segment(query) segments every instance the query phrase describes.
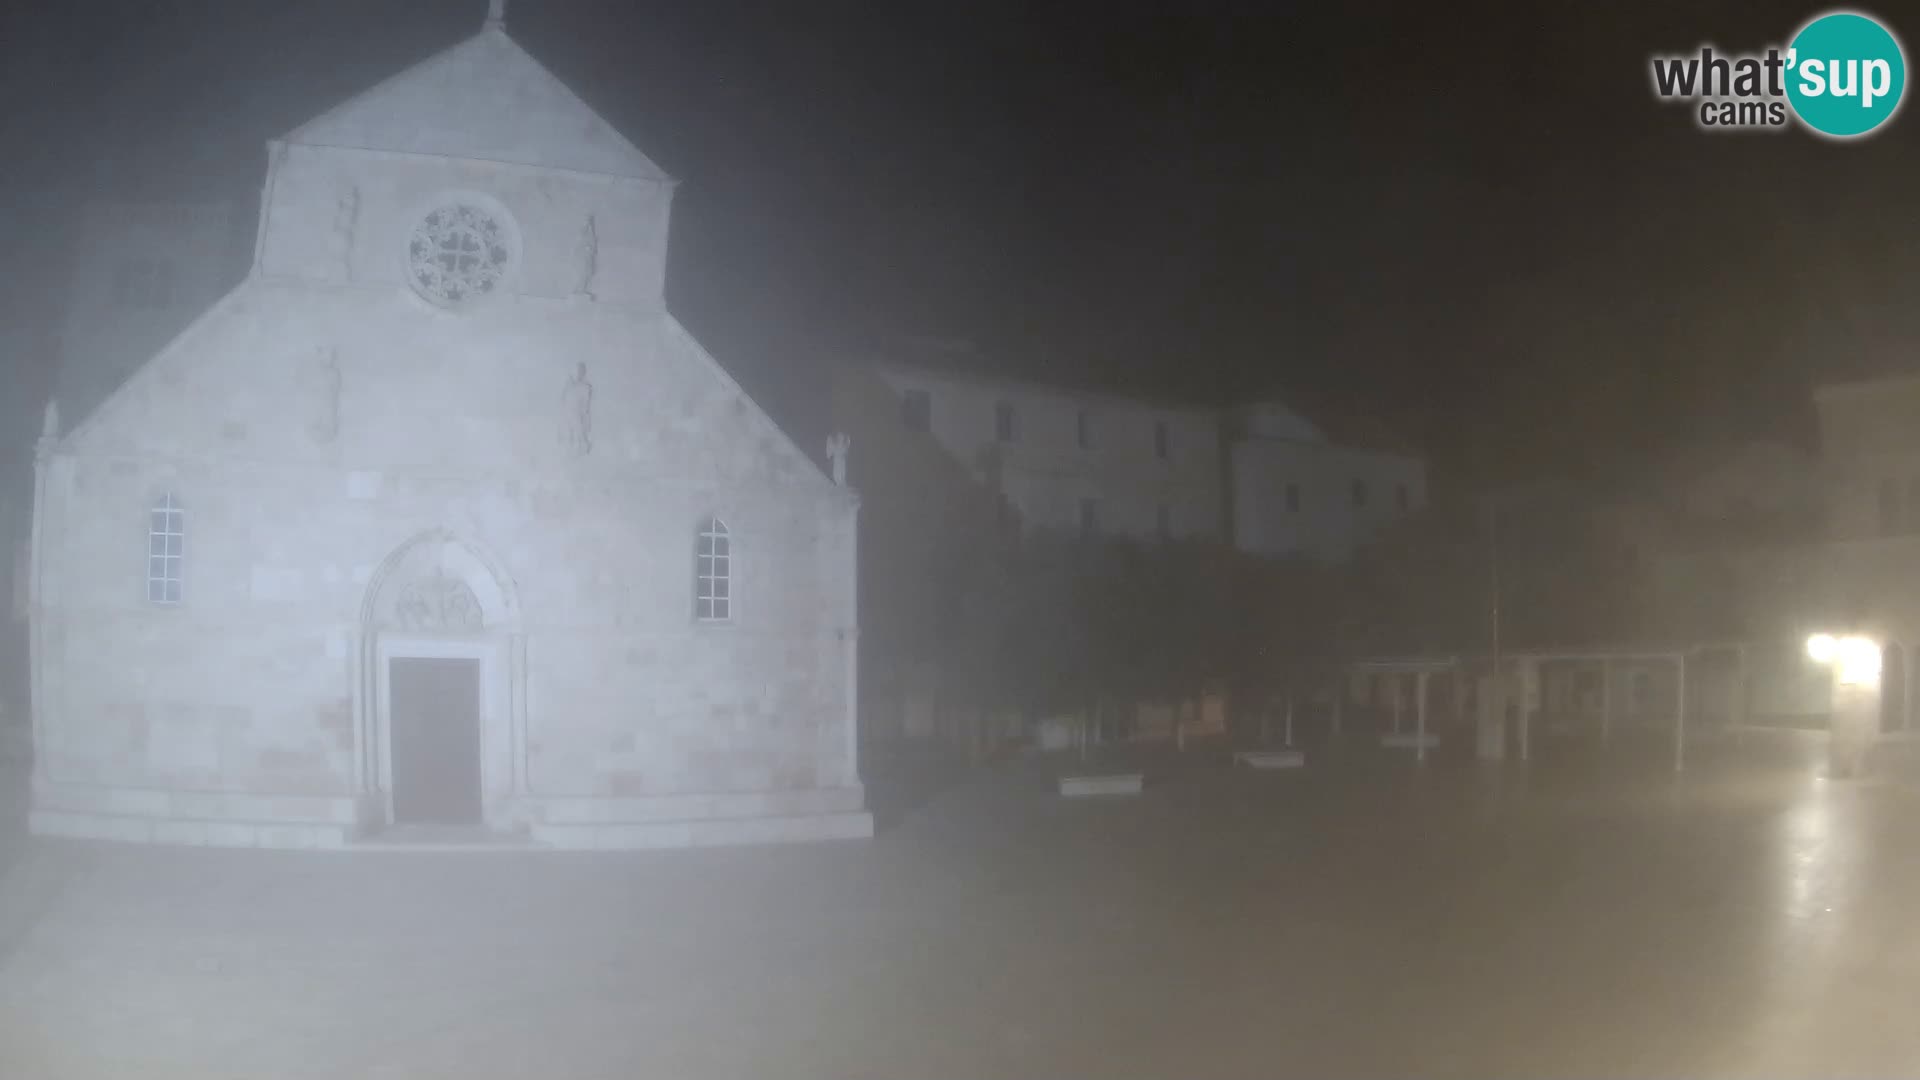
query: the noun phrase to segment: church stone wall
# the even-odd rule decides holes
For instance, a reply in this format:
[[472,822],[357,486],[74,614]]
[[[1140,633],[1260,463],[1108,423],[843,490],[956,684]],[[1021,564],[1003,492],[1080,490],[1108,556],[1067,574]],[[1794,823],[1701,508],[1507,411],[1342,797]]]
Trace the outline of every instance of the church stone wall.
[[[480,674],[480,798],[485,825],[560,845],[599,847],[860,835],[870,833],[853,758],[855,498],[801,454],[664,310],[662,296],[672,182],[490,22],[479,34],[272,142],[251,275],[40,456],[32,633],[39,760],[33,826],[44,833],[200,843],[335,844],[389,821],[388,661],[409,656],[475,660]],[[164,496],[185,512],[184,590],[176,603],[151,603],[147,588],[148,512]],[[723,521],[732,545],[732,616],[720,624],[696,618],[696,547],[703,522]]]
[[[62,445],[46,465],[42,675],[48,687],[40,778],[50,804],[85,799],[62,787],[118,789],[108,808],[198,819],[207,793],[283,798],[267,808],[303,822],[365,822],[369,782],[355,770],[366,728],[354,714],[363,607],[379,564],[413,536],[440,529],[488,553],[509,577],[524,643],[524,782],[501,813],[509,824],[540,827],[553,800],[602,797],[643,802],[585,813],[599,819],[700,813],[684,798],[847,792],[860,805],[847,740],[854,500],[794,451],[667,317],[612,313],[593,304],[504,300],[453,321],[395,292],[335,292],[253,280]],[[187,512],[184,601],[173,607],[146,601],[147,510],[169,492]],[[718,515],[733,536],[734,617],[722,625],[694,620],[694,547],[700,522]],[[576,444],[565,389],[581,363],[592,386],[587,449]],[[580,806],[556,803],[554,817],[582,817]],[[735,808],[778,810],[779,797]]]

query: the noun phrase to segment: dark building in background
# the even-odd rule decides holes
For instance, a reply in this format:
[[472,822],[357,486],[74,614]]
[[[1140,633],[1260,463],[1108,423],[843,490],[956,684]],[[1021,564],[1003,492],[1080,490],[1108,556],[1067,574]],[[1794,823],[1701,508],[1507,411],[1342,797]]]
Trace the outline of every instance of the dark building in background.
[[79,422],[143,364],[246,275],[254,243],[255,207],[237,202],[95,201],[83,206],[71,230],[71,258],[60,308],[62,314],[58,369],[54,389],[65,428]]
[[46,403],[52,394],[60,340],[68,239],[61,199],[51,193],[7,192],[0,204],[0,234],[6,238],[15,266],[32,269],[15,275],[0,293],[0,372],[5,381],[0,396],[0,551],[0,597],[6,601],[5,617],[0,619],[0,756],[7,745],[24,745],[18,734],[27,727],[27,557],[33,498],[33,457]]
[[975,478],[1006,498],[1028,528],[1089,533],[1134,539],[1217,538],[1247,553],[1340,563],[1428,502],[1426,461],[1421,453],[1368,420],[1292,393],[1251,402],[1183,400],[995,374],[1005,362],[965,343],[919,340],[899,344],[872,366],[898,397],[892,408],[899,425],[925,433]]

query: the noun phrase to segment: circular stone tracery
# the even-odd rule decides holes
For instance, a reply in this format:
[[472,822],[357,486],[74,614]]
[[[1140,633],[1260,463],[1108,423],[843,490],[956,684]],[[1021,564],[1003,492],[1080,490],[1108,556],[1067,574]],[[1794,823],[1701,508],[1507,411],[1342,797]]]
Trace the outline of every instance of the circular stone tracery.
[[492,293],[503,276],[510,256],[507,235],[500,222],[485,210],[466,204],[456,204],[433,210],[416,226],[409,243],[409,278],[414,288],[425,298],[445,306],[460,307]]

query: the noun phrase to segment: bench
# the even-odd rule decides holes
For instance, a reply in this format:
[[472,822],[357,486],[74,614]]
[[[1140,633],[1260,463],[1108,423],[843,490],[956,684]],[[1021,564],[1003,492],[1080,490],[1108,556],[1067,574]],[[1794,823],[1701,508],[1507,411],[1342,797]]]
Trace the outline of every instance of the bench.
[[1235,763],[1258,769],[1274,769],[1297,768],[1304,766],[1304,752],[1287,748],[1279,750],[1255,750],[1239,751],[1234,754]]
[[1126,773],[1122,774],[1075,776],[1061,777],[1059,781],[1060,794],[1064,797],[1116,796],[1138,795],[1143,788],[1143,773]]
[[1438,746],[1440,742],[1439,735],[1432,733],[1424,733],[1407,732],[1403,733],[1385,733],[1380,738],[1380,744],[1384,747],[1392,749],[1432,749]]

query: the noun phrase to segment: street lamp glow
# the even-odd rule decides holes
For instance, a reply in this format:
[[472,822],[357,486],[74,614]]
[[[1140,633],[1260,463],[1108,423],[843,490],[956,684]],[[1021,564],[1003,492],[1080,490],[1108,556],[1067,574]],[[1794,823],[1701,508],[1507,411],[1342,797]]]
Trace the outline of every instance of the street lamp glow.
[[1877,642],[1863,637],[1846,637],[1838,643],[1838,680],[1845,685],[1868,686],[1877,685],[1881,674],[1882,658],[1881,650]]
[[1882,653],[1879,644],[1871,638],[1855,635],[1840,637],[1821,633],[1810,636],[1807,641],[1807,653],[1814,662],[1832,665],[1840,684],[1855,686],[1873,686],[1878,684],[1881,673]]
[[1808,655],[1815,662],[1825,664],[1833,661],[1838,643],[1832,634],[1818,633],[1808,637],[1806,645]]

